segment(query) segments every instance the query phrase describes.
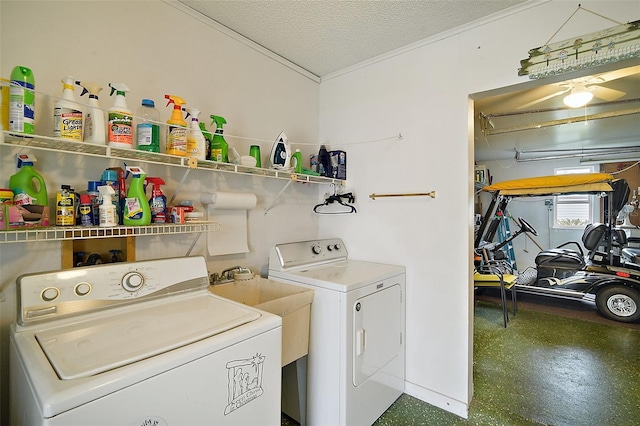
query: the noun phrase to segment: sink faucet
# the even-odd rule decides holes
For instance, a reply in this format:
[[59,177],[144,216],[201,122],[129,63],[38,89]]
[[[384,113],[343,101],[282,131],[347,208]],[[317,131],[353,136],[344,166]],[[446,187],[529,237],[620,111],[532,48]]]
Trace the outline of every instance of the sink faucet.
[[228,268],[224,270],[219,274],[217,273],[213,273],[210,278],[211,285],[215,285],[220,284],[232,282],[234,279],[234,271],[239,271],[243,269],[241,266],[233,266],[235,267]]

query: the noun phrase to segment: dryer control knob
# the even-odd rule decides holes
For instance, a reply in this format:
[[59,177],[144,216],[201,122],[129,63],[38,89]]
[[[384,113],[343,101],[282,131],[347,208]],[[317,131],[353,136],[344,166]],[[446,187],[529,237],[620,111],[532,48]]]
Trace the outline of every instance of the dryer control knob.
[[316,254],[320,254],[322,250],[319,244],[314,244],[312,248],[313,253]]
[[125,274],[122,280],[122,286],[126,291],[133,292],[139,290],[144,284],[144,277],[138,272],[130,272]]
[[46,302],[50,302],[54,300],[60,295],[60,291],[58,288],[54,287],[47,287],[42,291],[41,296],[42,300]]

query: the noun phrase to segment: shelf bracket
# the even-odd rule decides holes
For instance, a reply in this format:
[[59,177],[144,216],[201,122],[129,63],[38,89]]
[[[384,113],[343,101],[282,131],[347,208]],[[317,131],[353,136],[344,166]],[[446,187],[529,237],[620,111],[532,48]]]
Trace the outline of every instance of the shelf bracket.
[[195,245],[199,239],[202,234],[202,232],[198,233],[197,232],[196,236],[190,246],[185,255],[186,256],[190,256],[191,253]]
[[168,206],[174,205],[173,204],[173,203],[177,195],[181,189],[181,188],[185,182],[189,173],[192,169],[191,168],[187,168],[181,180],[168,204]]
[[288,181],[287,182],[280,192],[279,192],[269,206],[265,209],[264,214],[266,215],[267,213],[273,206],[284,192],[291,184],[293,181],[294,183],[294,179],[292,179]]

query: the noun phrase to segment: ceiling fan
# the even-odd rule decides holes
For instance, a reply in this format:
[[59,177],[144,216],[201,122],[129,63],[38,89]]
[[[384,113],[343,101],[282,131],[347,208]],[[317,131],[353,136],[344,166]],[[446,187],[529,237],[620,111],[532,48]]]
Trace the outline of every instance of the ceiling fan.
[[[564,102],[567,106],[574,107],[580,107],[586,105],[593,97],[607,101],[613,101],[627,94],[622,91],[606,87],[602,84],[633,74],[637,72],[637,67],[631,68],[618,70],[594,76],[588,76],[553,84],[541,89],[546,92],[553,90],[550,94],[539,96],[541,93],[537,91],[537,97],[531,101],[520,105],[517,109],[525,109],[537,104],[541,103],[561,95],[565,95]],[[571,102],[576,99],[580,99],[580,102]]]

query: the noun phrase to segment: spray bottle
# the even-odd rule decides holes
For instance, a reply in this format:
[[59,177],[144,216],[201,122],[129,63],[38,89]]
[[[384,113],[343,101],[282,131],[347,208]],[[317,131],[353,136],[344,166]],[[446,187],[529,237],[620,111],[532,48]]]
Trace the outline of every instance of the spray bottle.
[[17,66],[12,69],[9,93],[9,130],[29,134],[35,134],[35,82],[32,70],[23,66]]
[[133,174],[123,211],[123,224],[127,226],[142,226],[151,224],[151,215],[149,203],[146,197],[143,185],[146,176],[144,171],[140,168],[135,166],[126,166],[127,173]]
[[113,107],[109,108],[108,113],[108,141],[110,146],[129,149],[133,149],[133,118],[132,111],[128,108],[125,97],[125,93],[129,91],[128,87],[122,83],[108,83],[111,89],[110,96],[116,93],[115,101]]
[[112,227],[117,225],[116,211],[116,207],[112,203],[115,192],[112,187],[107,185],[97,187],[100,193],[101,204],[99,208],[99,226],[104,227]]
[[86,142],[104,145],[106,142],[106,133],[104,115],[104,111],[100,108],[98,95],[103,88],[96,83],[92,82],[75,81],[76,84],[83,88],[80,97],[84,96],[87,93],[89,93],[89,102],[88,100],[89,109],[86,115],[84,125],[84,135],[83,140]]
[[165,95],[165,98],[169,100],[166,106],[174,104],[171,118],[167,122],[166,153],[171,155],[186,156],[187,154],[187,124],[182,116],[182,108],[186,103],[183,99],[177,96],[169,95]]
[[225,119],[219,116],[211,115],[210,117],[212,120],[212,126],[215,122],[216,128],[212,141],[211,146],[211,160],[219,162],[228,162],[228,145],[223,136],[223,124],[227,123]]
[[75,78],[68,76],[60,81],[63,83],[63,89],[62,98],[56,101],[54,109],[54,136],[56,137],[74,140],[80,142],[83,140],[83,113],[81,108],[75,98],[74,87]]
[[161,178],[155,177],[147,177],[146,182],[152,184],[152,190],[151,197],[149,200],[149,205],[152,219],[152,223],[158,224],[162,224],[166,223],[167,213],[167,202],[166,197],[163,193],[160,186],[166,184]]
[[195,157],[199,160],[206,160],[206,141],[199,124],[198,118],[200,111],[194,108],[193,109],[187,109],[188,115],[191,115],[191,124],[187,136],[187,156],[191,157]]

